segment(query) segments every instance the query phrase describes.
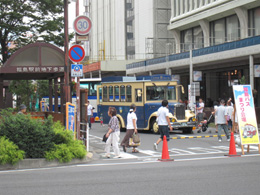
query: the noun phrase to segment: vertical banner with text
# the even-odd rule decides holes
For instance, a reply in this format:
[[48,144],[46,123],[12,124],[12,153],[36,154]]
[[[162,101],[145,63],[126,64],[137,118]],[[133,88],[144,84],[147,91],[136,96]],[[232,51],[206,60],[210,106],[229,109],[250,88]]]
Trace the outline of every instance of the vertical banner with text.
[[239,130],[240,134],[241,142],[242,145],[249,144],[259,144],[259,140],[258,129],[257,125],[255,109],[252,92],[251,87],[251,85],[234,85],[233,88],[235,102],[236,108],[236,113],[238,118]]
[[75,117],[76,113],[76,108],[75,104],[70,104],[72,103],[68,102],[66,104],[66,129],[69,130],[73,131],[74,132],[74,136],[75,136],[75,132],[76,124],[75,125],[76,117],[75,119],[76,115]]

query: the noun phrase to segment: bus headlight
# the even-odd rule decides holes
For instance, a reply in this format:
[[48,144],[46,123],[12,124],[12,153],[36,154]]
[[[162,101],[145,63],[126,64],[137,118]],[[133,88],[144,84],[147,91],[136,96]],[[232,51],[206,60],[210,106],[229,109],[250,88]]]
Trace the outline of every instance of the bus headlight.
[[194,117],[191,119],[194,123],[196,120],[196,118]]
[[176,122],[175,118],[172,118],[171,122]]

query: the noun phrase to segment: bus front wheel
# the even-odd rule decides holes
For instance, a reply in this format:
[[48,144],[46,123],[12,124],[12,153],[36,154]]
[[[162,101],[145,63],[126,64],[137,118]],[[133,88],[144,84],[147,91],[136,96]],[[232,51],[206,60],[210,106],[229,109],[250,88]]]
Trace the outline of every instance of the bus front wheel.
[[151,124],[151,131],[155,134],[159,134],[159,127],[156,121],[157,120],[153,120]]

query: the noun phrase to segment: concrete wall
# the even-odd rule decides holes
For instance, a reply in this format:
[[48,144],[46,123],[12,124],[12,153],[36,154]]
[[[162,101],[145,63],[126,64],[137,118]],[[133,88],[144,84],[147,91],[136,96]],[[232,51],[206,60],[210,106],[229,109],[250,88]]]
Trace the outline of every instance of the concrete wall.
[[91,33],[91,49],[90,60],[96,61],[104,59],[104,55],[106,60],[119,60],[125,59],[125,16],[124,9],[125,11],[124,1],[114,1],[116,0],[108,1],[99,1],[93,0],[95,1],[91,1],[90,14],[92,21],[92,25],[93,25]]
[[145,55],[146,47],[145,49],[146,43],[146,38],[153,38],[154,36],[154,19],[153,15],[154,11],[153,0],[144,0],[140,1],[136,0],[135,3],[134,7],[135,13],[135,24],[134,22],[135,30],[135,45],[136,59],[145,59]]

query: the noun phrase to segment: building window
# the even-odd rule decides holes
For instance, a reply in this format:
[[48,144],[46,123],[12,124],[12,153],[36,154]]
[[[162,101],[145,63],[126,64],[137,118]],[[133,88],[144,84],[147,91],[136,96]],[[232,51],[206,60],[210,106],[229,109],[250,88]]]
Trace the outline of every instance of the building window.
[[231,16],[227,17],[214,21],[213,20],[210,24],[210,37],[211,45],[216,45],[221,44],[228,41],[234,41],[239,39],[240,37],[240,27],[239,20],[236,14]]
[[202,28],[199,26],[197,27],[196,27],[182,31],[181,34],[181,46],[182,52],[189,51],[191,49],[196,49],[204,47],[204,40]]
[[260,35],[260,7],[257,8],[253,9],[252,9],[248,11],[249,28],[248,31],[249,36],[255,36]]

